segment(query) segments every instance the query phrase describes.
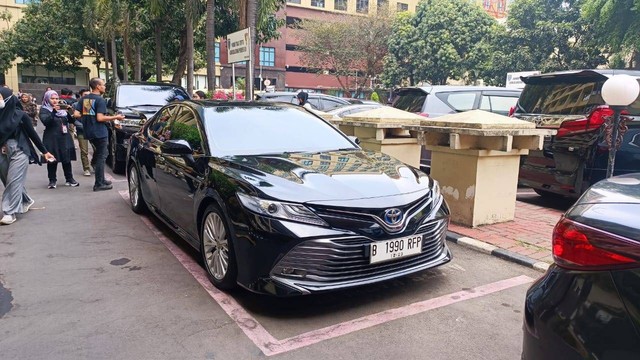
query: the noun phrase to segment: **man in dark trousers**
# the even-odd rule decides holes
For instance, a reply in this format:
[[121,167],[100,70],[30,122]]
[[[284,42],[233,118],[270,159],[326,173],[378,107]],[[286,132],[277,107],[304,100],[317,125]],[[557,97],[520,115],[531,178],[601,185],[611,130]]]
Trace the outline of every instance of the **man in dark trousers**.
[[91,142],[95,147],[94,160],[95,158],[95,183],[93,189],[95,191],[99,191],[112,189],[111,182],[105,179],[104,175],[104,171],[107,155],[109,130],[106,124],[111,121],[124,119],[124,115],[106,115],[107,111],[106,101],[102,96],[105,92],[105,81],[99,78],[92,78],[89,84],[91,93],[82,97],[75,105],[74,118],[80,118],[83,125],[83,130],[85,138]]

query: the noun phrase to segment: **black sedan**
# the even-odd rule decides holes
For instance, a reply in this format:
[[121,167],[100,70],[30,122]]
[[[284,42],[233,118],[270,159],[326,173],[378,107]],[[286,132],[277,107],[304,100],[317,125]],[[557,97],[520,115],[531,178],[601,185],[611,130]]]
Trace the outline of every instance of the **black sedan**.
[[640,173],[615,177],[599,182],[590,188],[564,216],[555,227],[553,237],[553,253],[555,262],[543,277],[528,290],[525,305],[523,359],[571,360],[576,359],[640,359]]
[[149,209],[201,253],[204,265],[213,284],[222,289],[230,289],[238,284],[251,291],[285,296],[339,289],[387,280],[445,264],[452,258],[444,241],[450,214],[437,183],[425,174],[382,153],[365,151],[329,123],[298,106],[281,103],[246,102],[185,101],[166,105],[131,138],[127,169],[131,206],[136,213]]

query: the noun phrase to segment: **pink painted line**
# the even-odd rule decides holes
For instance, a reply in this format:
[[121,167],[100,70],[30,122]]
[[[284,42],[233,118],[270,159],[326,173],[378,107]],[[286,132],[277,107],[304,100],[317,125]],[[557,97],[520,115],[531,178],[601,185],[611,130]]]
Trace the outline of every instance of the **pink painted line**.
[[[146,217],[140,218],[154,234],[192,275],[228,315],[241,329],[250,340],[267,356],[271,356],[284,353],[381,324],[461,302],[481,297],[532,282],[534,279],[524,275],[507,279],[427,300],[414,303],[398,308],[387,310],[305,333],[281,340],[275,338],[252,316],[230,296],[214,287],[209,280],[204,269],[187,254],[169,239]],[[120,195],[128,202],[128,191],[119,191]]]
[[105,172],[105,179],[114,182],[125,182],[128,180],[126,179],[116,179],[110,174]]

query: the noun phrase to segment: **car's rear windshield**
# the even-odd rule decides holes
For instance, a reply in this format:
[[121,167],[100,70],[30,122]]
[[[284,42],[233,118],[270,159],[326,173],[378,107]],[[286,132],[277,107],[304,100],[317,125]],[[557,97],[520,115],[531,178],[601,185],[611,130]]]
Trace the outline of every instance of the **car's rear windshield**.
[[183,89],[169,85],[122,85],[118,87],[116,103],[118,107],[126,107],[144,105],[154,105],[163,106],[179,95],[184,99],[189,99],[189,97]]
[[213,154],[217,156],[250,155],[275,154],[289,152],[314,152],[343,149],[357,149],[342,133],[331,125],[300,108],[292,106],[265,106],[258,107],[222,106],[204,109],[204,121],[210,148]]
[[[561,115],[588,115],[598,106],[606,104],[601,95],[601,91],[604,80],[600,81],[574,82],[552,82],[545,84],[527,84],[524,89],[518,101],[518,112],[523,113],[538,114]],[[638,99],[628,108],[631,115],[640,115],[640,102]]]
[[421,113],[427,95],[424,91],[417,89],[409,89],[407,90],[401,90],[397,95],[396,99],[392,105],[395,108],[406,111],[416,113]]

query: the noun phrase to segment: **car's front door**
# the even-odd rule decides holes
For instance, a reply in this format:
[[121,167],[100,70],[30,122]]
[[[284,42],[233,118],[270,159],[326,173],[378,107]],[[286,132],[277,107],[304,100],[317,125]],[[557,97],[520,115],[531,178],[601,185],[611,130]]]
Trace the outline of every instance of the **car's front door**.
[[162,206],[162,212],[177,226],[194,238],[198,238],[196,221],[195,217],[196,213],[194,198],[195,193],[202,183],[207,166],[208,158],[206,154],[197,115],[189,106],[179,105],[169,125],[169,132],[163,141],[174,140],[183,140],[191,146],[192,153],[185,155],[171,155],[162,150],[161,155],[164,168],[160,173],[158,180],[158,188]]

